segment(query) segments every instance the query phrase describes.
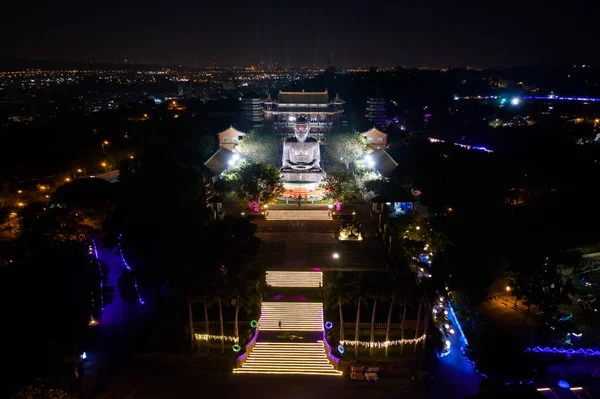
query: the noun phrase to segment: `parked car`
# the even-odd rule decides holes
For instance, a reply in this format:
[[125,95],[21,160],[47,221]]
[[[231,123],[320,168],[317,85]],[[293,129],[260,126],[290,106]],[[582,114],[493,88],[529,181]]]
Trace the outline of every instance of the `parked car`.
[[586,307],[596,302],[596,298],[594,295],[588,294],[579,299],[577,302],[580,306]]
[[598,285],[598,284],[583,277],[579,280],[579,282],[580,284],[587,287],[597,287]]
[[554,316],[554,320],[558,322],[565,322],[570,320],[573,318],[573,314],[571,312],[565,311],[560,311]]

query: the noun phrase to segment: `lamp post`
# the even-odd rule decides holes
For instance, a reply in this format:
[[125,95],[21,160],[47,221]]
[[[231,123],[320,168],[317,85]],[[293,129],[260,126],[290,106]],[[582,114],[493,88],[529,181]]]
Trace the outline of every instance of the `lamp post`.
[[105,145],[108,145],[109,143],[108,141],[104,140],[102,143],[102,149],[104,155],[105,153]]
[[332,256],[334,263],[336,269],[338,265],[338,261],[340,257],[339,253],[335,252],[332,255]]

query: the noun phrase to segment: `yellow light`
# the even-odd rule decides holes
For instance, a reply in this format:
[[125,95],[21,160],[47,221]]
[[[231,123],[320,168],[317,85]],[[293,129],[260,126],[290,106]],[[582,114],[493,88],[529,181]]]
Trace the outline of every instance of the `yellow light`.
[[101,166],[106,167],[107,165],[107,163],[106,162],[102,162],[101,165]]
[[179,114],[175,114],[174,117],[175,119],[179,118]]
[[17,205],[20,207],[24,207],[25,205],[25,203],[21,202],[20,201]]
[[81,169],[77,169],[78,174],[79,173],[82,173],[84,171]]
[[67,182],[70,182],[71,180],[71,178],[67,178],[69,177],[65,178],[66,183]]
[[45,198],[49,198],[50,196],[49,195],[45,195]]
[[269,207],[268,203],[267,205],[266,203],[263,207],[266,209],[270,208]]
[[333,253],[333,259],[339,259],[339,254],[337,253]]
[[109,142],[105,140],[103,143],[104,145],[108,145],[109,143]]
[[18,190],[18,191],[16,192],[20,194],[24,192],[22,190]]
[[134,159],[134,155],[130,155],[130,157],[129,155],[130,159]]
[[420,230],[420,226],[416,226],[416,230]]
[[148,114],[144,113],[143,115],[146,119],[148,116]]
[[569,389],[572,391],[576,391],[583,390],[583,388],[581,387],[573,387]]
[[356,215],[356,212],[354,211],[353,210],[352,215]]
[[550,391],[550,388],[537,388],[537,391]]
[[511,291],[511,287],[510,286],[506,286],[505,288],[507,292],[510,292]]

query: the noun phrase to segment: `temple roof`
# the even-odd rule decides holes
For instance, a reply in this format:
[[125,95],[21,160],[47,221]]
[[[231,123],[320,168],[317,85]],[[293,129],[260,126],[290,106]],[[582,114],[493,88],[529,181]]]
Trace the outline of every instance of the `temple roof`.
[[389,135],[381,131],[375,127],[372,128],[362,133],[361,132],[361,136],[366,136],[372,133],[375,133],[381,135],[387,136]]
[[267,98],[262,101],[267,102],[274,102],[274,101],[270,95],[270,93]]
[[231,127],[223,131],[218,133],[218,135],[219,135],[227,133],[233,133],[239,135],[237,136],[241,135],[243,136],[247,134],[234,128],[232,127],[234,126],[229,126]]
[[337,93],[335,98],[334,98],[333,102],[338,103],[345,103],[345,101],[341,99],[340,99],[338,94]]
[[342,112],[342,110],[339,110],[332,107],[278,107],[272,110],[273,113],[327,113],[331,113]]
[[278,98],[279,103],[300,103],[304,104],[311,103],[329,103],[329,95],[326,89],[324,92],[288,92],[280,91]]
[[204,164],[213,176],[218,176],[227,169],[229,159],[233,156],[233,152],[225,148],[219,148]]
[[373,159],[375,164],[375,168],[382,176],[386,177],[390,177],[398,165],[392,157],[383,149],[378,149],[370,154]]

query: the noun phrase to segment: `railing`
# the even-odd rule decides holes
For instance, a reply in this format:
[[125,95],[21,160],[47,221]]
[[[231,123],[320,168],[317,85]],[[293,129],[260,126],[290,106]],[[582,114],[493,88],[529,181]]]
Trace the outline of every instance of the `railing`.
[[327,340],[325,329],[323,332],[323,340],[324,350],[327,357],[336,370],[338,370],[340,359],[336,357],[332,354],[332,349]]
[[254,335],[251,340],[247,343],[246,347],[245,352],[237,357],[237,368],[241,368],[243,364],[244,364],[251,352],[257,340],[257,339],[259,332],[260,325],[258,325],[255,330]]
[[[416,320],[410,320],[406,319],[404,325],[405,329],[413,329],[416,325]],[[402,323],[391,323],[391,330],[398,330],[402,328]],[[387,323],[375,323],[375,329],[387,329]],[[344,323],[344,329],[352,329],[356,327],[356,323]],[[360,329],[370,329],[371,325],[370,323],[360,323],[359,326]]]

